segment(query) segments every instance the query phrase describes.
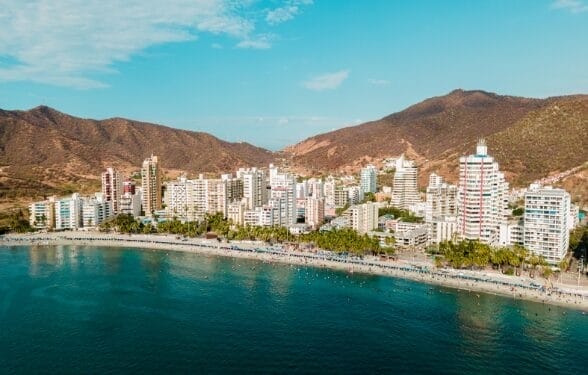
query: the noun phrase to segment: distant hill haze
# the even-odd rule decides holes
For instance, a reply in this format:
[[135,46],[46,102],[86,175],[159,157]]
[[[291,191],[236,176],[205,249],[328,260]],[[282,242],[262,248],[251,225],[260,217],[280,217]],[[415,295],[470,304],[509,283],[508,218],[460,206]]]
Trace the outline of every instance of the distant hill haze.
[[[0,204],[17,200],[37,199],[50,194],[66,194],[75,190],[90,192],[99,189],[99,177],[104,167],[112,165],[126,172],[138,171],[144,158],[152,154],[159,155],[164,170],[170,172],[169,176],[182,170],[191,173],[206,172],[230,172],[241,166],[264,166],[271,162],[281,161],[309,176],[335,172],[357,172],[360,167],[370,163],[380,164],[384,158],[404,154],[418,162],[422,187],[432,170],[456,182],[459,155],[472,153],[479,138],[486,137],[490,154],[497,159],[511,184],[520,186],[542,177],[583,165],[588,161],[588,94],[538,99],[504,96],[482,91],[455,90],[447,95],[431,98],[379,120],[318,135],[276,153],[245,143],[229,143],[206,133],[175,129],[164,126],[118,118],[99,120],[77,118],[43,106],[27,111],[0,111]],[[588,187],[575,185],[576,194],[588,197]],[[582,168],[574,181],[586,181],[586,168]]]
[[420,168],[421,186],[425,183],[429,173],[435,170],[451,181],[456,181],[459,155],[472,153],[479,138],[486,138],[490,154],[496,158],[512,184],[523,185],[554,172],[568,170],[588,162],[588,95],[578,95],[536,99],[498,95],[482,91],[455,90],[444,96],[434,97],[379,120],[341,129],[309,138],[284,150],[285,155],[290,158],[292,164],[310,174],[330,170],[354,171],[369,162],[378,162],[387,157],[397,156],[403,153],[416,160]]

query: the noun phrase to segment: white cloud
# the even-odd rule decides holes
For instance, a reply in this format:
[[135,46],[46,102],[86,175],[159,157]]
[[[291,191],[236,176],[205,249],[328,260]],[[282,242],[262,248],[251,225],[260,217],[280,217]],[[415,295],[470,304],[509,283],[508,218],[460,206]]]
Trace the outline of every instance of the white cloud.
[[272,46],[271,42],[274,36],[265,34],[265,35],[252,36],[252,37],[240,41],[237,45],[238,48],[249,49],[268,49]]
[[317,91],[330,90],[338,88],[349,76],[350,70],[341,70],[336,72],[323,74],[315,77],[307,81],[303,82],[303,86],[311,90]]
[[370,78],[369,80],[368,78],[368,83],[378,86],[386,86],[390,84],[391,82],[387,80],[383,79],[378,79]]
[[569,11],[573,13],[580,13],[588,11],[588,4],[581,0],[556,0],[552,3],[552,7],[556,9],[564,9]]
[[149,47],[166,43],[195,41],[200,33],[222,34],[237,39],[240,48],[271,48],[271,39],[268,35],[255,36],[255,24],[260,15],[250,8],[254,6],[253,2],[245,3],[234,0],[88,0],[84,1],[74,0],[2,0],[0,10],[0,54],[12,63],[0,65],[0,81],[29,81],[84,89],[106,87],[104,83],[94,77],[101,73],[115,73],[114,64],[127,61]]
[[311,0],[288,0],[284,5],[284,6],[273,9],[267,11],[266,18],[266,22],[271,25],[276,25],[290,20],[294,18],[300,11],[300,5],[309,5],[314,2]]
[[287,6],[268,11],[266,18],[266,20],[270,25],[274,25],[293,19],[299,11],[298,6],[293,5]]

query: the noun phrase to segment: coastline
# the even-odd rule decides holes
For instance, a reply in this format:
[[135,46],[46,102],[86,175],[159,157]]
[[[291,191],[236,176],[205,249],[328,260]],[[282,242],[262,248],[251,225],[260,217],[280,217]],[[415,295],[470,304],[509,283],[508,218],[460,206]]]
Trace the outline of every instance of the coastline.
[[80,231],[25,234],[12,234],[0,236],[0,246],[48,246],[63,245],[86,246],[127,247],[196,253],[206,255],[251,259],[266,262],[271,262],[331,269],[406,279],[418,282],[472,292],[500,295],[505,297],[561,306],[588,312],[588,288],[574,288],[568,285],[550,289],[542,285],[546,280],[535,280],[527,277],[509,276],[483,271],[444,269],[437,269],[428,264],[405,261],[384,261],[374,257],[367,257],[363,259],[345,258],[326,251],[311,252],[291,251],[279,246],[271,246],[259,241],[233,241],[229,243],[203,239],[186,239],[171,235],[147,235],[137,234],[131,235]]

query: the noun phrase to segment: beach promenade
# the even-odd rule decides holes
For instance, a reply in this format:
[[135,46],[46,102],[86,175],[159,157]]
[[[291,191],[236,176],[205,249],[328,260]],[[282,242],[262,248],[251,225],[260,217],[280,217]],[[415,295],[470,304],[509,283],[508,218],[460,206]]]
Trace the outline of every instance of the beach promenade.
[[305,266],[329,268],[352,272],[372,274],[401,278],[473,292],[480,292],[506,296],[512,298],[564,306],[588,312],[588,288],[568,285],[551,286],[543,279],[534,279],[522,276],[509,276],[487,270],[478,271],[447,269],[437,269],[429,262],[404,260],[392,261],[370,256],[361,258],[345,256],[322,250],[308,251],[293,250],[279,245],[272,246],[259,241],[242,241],[222,242],[216,240],[186,238],[170,235],[134,235],[79,231],[24,234],[12,234],[0,236],[0,246],[32,246],[79,245],[117,247],[128,247],[200,253],[200,254],[253,259],[266,262],[277,262]]

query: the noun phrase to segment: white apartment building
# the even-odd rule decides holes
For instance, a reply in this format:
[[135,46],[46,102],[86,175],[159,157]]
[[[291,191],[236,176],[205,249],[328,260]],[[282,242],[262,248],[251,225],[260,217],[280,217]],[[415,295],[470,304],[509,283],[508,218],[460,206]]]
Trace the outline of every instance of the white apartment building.
[[318,229],[324,221],[325,211],[325,199],[321,197],[320,198],[310,197],[306,198],[305,211],[305,222],[314,229]]
[[499,243],[499,229],[501,224],[505,224],[508,216],[507,210],[508,206],[508,185],[499,169],[499,165],[487,152],[487,146],[483,139],[478,142],[475,155],[460,157],[460,167],[457,208],[458,220],[458,232],[461,239],[478,240],[484,243],[494,245]]
[[58,230],[66,230],[64,229],[76,230],[82,227],[82,201],[79,194],[75,193],[70,197],[56,200],[55,205],[55,229]]
[[103,194],[97,194],[93,197],[88,197],[82,198],[82,202],[81,206],[82,210],[82,226],[89,229],[94,228],[110,217],[114,216],[113,203],[112,201],[105,201]]
[[420,202],[420,198],[417,185],[417,168],[413,161],[405,159],[404,155],[401,155],[396,161],[395,166],[396,170],[395,170],[391,201],[391,205],[398,208],[407,209],[412,205]]
[[562,260],[568,251],[569,243],[569,229],[570,195],[565,190],[548,187],[533,186],[525,193],[524,232],[524,246],[535,254],[544,256],[549,263],[554,264]]
[[171,182],[166,185],[166,190],[164,199],[166,203],[166,215],[171,218],[177,218],[183,220],[194,221],[201,220],[207,214],[222,213],[225,218],[227,216],[228,196],[227,180],[219,179],[205,179],[201,174],[198,179],[193,180],[189,180],[182,176],[177,181]]
[[347,192],[348,198],[348,204],[354,205],[355,204],[359,204],[363,199],[364,198],[363,193],[360,186],[347,186],[342,189]]
[[270,194],[269,205],[279,209],[279,215],[278,220],[273,224],[288,227],[296,223],[297,215],[295,189],[296,184],[295,177],[288,173],[280,173],[277,168],[270,165]]
[[29,206],[29,213],[30,211],[29,222],[32,227],[38,229],[51,229],[55,227],[55,197],[51,197],[47,200],[38,202],[31,203]]
[[335,199],[336,183],[335,179],[331,176],[328,176],[323,185],[323,189],[325,200],[325,205],[333,207],[336,206]]
[[123,176],[120,172],[110,166],[106,171],[102,173],[102,194],[105,201],[112,202],[112,206],[114,211],[114,214],[118,214],[120,211],[119,203],[121,195],[123,194]]
[[237,172],[237,177],[243,181],[243,196],[246,200],[248,209],[252,209],[256,207],[260,207],[267,203],[268,194],[267,193],[267,184],[264,172],[255,168],[246,169],[240,168]]
[[510,220],[506,223],[501,224],[499,228],[499,245],[505,246],[524,245],[524,221],[521,219],[514,219]]
[[370,192],[375,193],[377,189],[377,171],[376,167],[372,165],[369,165],[361,169],[360,176],[360,184],[363,194]]
[[367,233],[374,230],[378,228],[378,204],[371,202],[353,206],[349,210],[350,222],[353,229],[360,233]]
[[133,194],[130,192],[125,192],[120,198],[120,214],[130,214],[136,217],[140,216],[141,212],[141,198],[139,193]]
[[457,219],[455,216],[441,217],[437,216],[427,223],[429,230],[429,243],[436,244],[446,241],[450,241],[454,239],[454,238],[457,233]]
[[252,210],[246,210],[244,213],[244,224],[254,226],[264,226],[269,227],[274,226],[280,214],[279,212],[279,208],[266,205],[261,207],[257,207]]
[[426,191],[425,214],[425,222],[432,222],[435,217],[454,216],[457,214],[457,186],[450,184],[444,182],[442,177],[434,173],[432,173],[429,178],[429,183]]
[[237,225],[244,225],[245,221],[244,220],[244,214],[247,208],[247,203],[244,200],[240,201],[235,201],[227,204],[227,219],[233,223]]

